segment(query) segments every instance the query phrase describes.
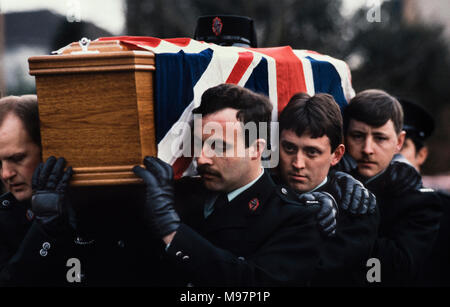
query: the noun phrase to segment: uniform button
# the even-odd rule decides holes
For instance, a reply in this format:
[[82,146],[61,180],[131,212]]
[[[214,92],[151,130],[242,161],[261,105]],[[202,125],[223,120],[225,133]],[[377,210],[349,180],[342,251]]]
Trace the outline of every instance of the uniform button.
[[48,253],[46,250],[42,249],[41,248],[40,252],[39,252],[42,257],[46,257]]
[[238,260],[245,261],[245,258],[241,256],[237,258],[240,259]]
[[44,242],[42,246],[43,250],[47,251],[48,250],[51,248],[51,244],[48,242]]
[[288,191],[284,188],[281,188],[281,190],[282,194],[287,195]]
[[190,259],[190,257],[186,255],[182,257],[182,260],[186,261]]
[[175,255],[178,257],[180,257],[184,254],[180,251],[177,251]]
[[119,240],[117,243],[117,244],[120,248],[124,248],[125,246],[125,242],[123,240]]
[[3,206],[8,207],[10,203],[10,201],[8,200],[3,200],[2,203]]

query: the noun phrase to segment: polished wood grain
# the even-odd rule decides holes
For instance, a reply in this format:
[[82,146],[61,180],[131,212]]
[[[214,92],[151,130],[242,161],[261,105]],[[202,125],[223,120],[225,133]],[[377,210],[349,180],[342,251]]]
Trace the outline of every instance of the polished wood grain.
[[142,163],[143,157],[147,155],[156,156],[156,148],[153,105],[153,90],[154,54],[146,51],[127,51],[108,51],[95,54],[69,54],[33,57],[29,59],[30,74],[35,76],[39,107],[43,153],[44,160],[50,155],[65,157],[70,165],[74,168],[73,185],[111,185],[134,184],[141,182],[131,171],[132,167]]

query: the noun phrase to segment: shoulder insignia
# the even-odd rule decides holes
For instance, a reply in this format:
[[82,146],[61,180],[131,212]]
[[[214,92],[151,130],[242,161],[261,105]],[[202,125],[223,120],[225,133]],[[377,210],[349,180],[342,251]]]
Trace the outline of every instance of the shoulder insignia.
[[257,198],[253,198],[248,204],[250,212],[251,211],[255,211],[259,206],[259,199]]

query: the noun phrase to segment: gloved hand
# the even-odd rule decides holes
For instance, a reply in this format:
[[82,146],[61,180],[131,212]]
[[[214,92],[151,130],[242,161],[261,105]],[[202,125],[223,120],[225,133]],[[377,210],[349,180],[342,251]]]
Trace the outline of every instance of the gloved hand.
[[398,161],[391,161],[384,174],[379,177],[374,179],[373,182],[369,179],[367,185],[371,190],[373,186],[374,191],[378,191],[384,195],[395,196],[400,196],[410,191],[417,190],[422,188],[422,178],[418,171],[410,164]]
[[139,177],[143,179],[146,186],[146,197],[144,207],[144,218],[152,230],[156,232],[161,238],[177,230],[180,224],[180,219],[174,208],[173,168],[170,165],[157,158],[147,156],[144,160],[145,169],[139,166],[133,167],[133,172]]
[[320,203],[320,208],[316,216],[318,223],[320,231],[326,236],[330,237],[335,235],[336,230],[336,226],[337,206],[335,201],[333,197],[329,193],[323,192],[310,192],[299,195],[299,201],[305,204],[312,203]]
[[376,196],[368,190],[362,183],[346,173],[337,171],[333,176],[331,184],[332,194],[336,196],[336,198],[339,203],[343,211],[348,211],[354,215],[363,215],[367,213],[372,214],[375,212],[376,206]]
[[40,163],[33,174],[32,183],[33,194],[32,197],[32,210],[35,215],[35,219],[50,235],[54,236],[71,228],[70,223],[70,215],[72,211],[67,204],[65,199],[67,188],[73,172],[71,166],[64,171],[66,162],[64,158],[57,158],[50,156],[45,163]]

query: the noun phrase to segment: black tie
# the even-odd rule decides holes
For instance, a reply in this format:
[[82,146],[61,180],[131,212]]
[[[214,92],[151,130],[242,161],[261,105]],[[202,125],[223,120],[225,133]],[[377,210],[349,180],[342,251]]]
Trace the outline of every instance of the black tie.
[[227,193],[221,193],[217,199],[216,200],[214,204],[214,211],[221,209],[223,207],[228,204],[228,198]]

